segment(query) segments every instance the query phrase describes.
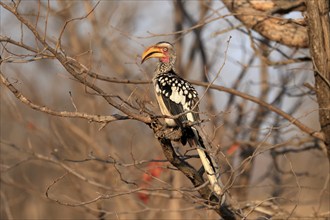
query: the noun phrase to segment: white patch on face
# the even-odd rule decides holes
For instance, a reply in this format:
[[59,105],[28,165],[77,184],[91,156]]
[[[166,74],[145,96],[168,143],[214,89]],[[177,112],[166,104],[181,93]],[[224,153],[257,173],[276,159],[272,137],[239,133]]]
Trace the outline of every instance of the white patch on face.
[[162,47],[170,48],[173,46],[170,44],[165,42],[163,43],[157,44],[157,46]]

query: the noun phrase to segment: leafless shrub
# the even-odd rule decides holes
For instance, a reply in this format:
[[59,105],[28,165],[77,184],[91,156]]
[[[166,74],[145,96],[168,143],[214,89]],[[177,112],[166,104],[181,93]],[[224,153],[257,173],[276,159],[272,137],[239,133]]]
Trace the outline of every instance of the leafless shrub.
[[[329,168],[326,152],[327,134],[320,129],[318,118],[319,107],[315,88],[311,58],[308,49],[306,24],[284,17],[294,11],[306,11],[305,3],[297,0],[290,5],[265,1],[263,5],[252,1],[241,1],[242,5],[233,5],[231,1],[168,2],[66,1],[0,1],[1,20],[0,51],[1,63],[1,219],[86,218],[110,219],[115,218],[153,219],[227,218],[222,206],[209,199],[210,191],[200,170],[200,163],[194,150],[169,140],[150,85],[153,71],[152,66],[141,66],[139,55],[147,45],[166,39],[175,42],[179,57],[178,71],[198,88],[201,100],[201,113],[206,137],[210,142],[220,168],[226,191],[232,195],[227,205],[237,218],[250,219],[261,217],[287,218],[292,217],[329,218]],[[292,39],[278,37],[283,27],[299,29],[299,37]],[[271,25],[276,25],[276,36],[272,36]],[[258,16],[250,15],[258,10]],[[234,16],[242,22],[235,21]]]

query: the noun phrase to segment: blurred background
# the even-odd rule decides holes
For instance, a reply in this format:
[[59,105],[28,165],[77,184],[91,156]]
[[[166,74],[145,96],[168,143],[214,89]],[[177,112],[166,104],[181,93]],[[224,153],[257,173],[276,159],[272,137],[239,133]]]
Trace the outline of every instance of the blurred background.
[[[202,124],[215,151],[223,173],[222,179],[239,207],[243,208],[249,204],[262,204],[266,206],[276,206],[272,210],[280,216],[313,217],[329,213],[329,165],[321,143],[305,133],[279,115],[248,100],[216,89],[207,89],[197,82],[210,82],[254,96],[284,111],[314,130],[319,130],[318,107],[314,91],[308,85],[314,85],[312,63],[299,58],[309,57],[309,49],[288,47],[264,38],[260,35],[245,28],[227,9],[221,1],[21,1],[17,6],[17,12],[32,24],[36,31],[50,44],[57,47],[60,39],[62,52],[78,61],[91,71],[113,79],[92,81],[107,94],[125,105],[130,105],[138,109],[145,108],[156,114],[160,114],[150,82],[156,61],[149,61],[140,66],[141,54],[145,48],[160,41],[168,41],[174,44],[177,50],[177,71],[182,77],[194,81],[201,98],[200,109],[202,118],[208,121]],[[120,120],[105,124],[91,122],[84,119],[60,117],[37,111],[19,101],[7,87],[1,84],[1,134],[1,190],[0,219],[54,219],[58,218],[83,219],[192,219],[218,218],[217,214],[203,205],[191,183],[166,160],[152,130],[145,124],[135,120]],[[1,65],[1,72],[16,89],[33,103],[58,111],[82,112],[94,115],[123,114],[119,110],[110,105],[99,95],[71,76],[56,58],[47,55],[43,46],[17,17],[1,6],[1,36],[0,55],[4,61]],[[192,150],[176,142],[177,151],[184,154]],[[285,14],[285,18],[302,18],[301,11]],[[191,163],[199,168],[200,162],[191,158]],[[14,7],[14,1],[3,1],[7,6]],[[10,40],[22,43],[14,45]]]

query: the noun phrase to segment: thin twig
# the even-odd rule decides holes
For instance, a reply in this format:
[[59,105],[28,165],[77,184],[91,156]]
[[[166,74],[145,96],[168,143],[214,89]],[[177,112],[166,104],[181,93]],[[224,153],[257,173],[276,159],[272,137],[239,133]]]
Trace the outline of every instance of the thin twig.
[[34,103],[27,98],[10,83],[3,75],[1,71],[0,72],[0,77],[1,81],[16,97],[19,100],[23,103],[36,110],[42,112],[52,115],[63,117],[88,119],[88,121],[102,123],[107,123],[119,120],[125,120],[130,119],[130,117],[117,114],[109,115],[110,116],[98,115],[93,115],[85,113],[80,112],[56,111],[53,110],[45,106],[41,106]]

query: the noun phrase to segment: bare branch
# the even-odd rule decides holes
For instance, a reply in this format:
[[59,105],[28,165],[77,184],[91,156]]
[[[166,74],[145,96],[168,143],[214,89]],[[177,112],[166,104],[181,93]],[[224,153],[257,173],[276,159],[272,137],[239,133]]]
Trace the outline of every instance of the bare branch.
[[291,123],[295,125],[301,130],[306,133],[314,137],[323,141],[324,139],[324,134],[321,132],[315,131],[305,125],[297,119],[286,113],[282,110],[277,108],[276,107],[248,94],[237,91],[232,89],[217,85],[209,85],[209,83],[200,82],[200,81],[191,80],[191,82],[197,85],[208,87],[208,86],[213,89],[230,93],[240,97],[258,104],[278,114],[289,121]]
[[86,113],[78,112],[74,112],[62,111],[58,112],[51,109],[45,106],[40,106],[32,102],[27,98],[10,83],[3,75],[1,71],[0,72],[0,77],[1,81],[16,97],[18,99],[23,103],[27,105],[33,109],[49,114],[56,116],[74,118],[79,118],[86,119],[91,122],[106,123],[107,123],[119,120],[126,120],[131,118],[117,114],[116,114],[109,116],[95,115],[91,115]]

